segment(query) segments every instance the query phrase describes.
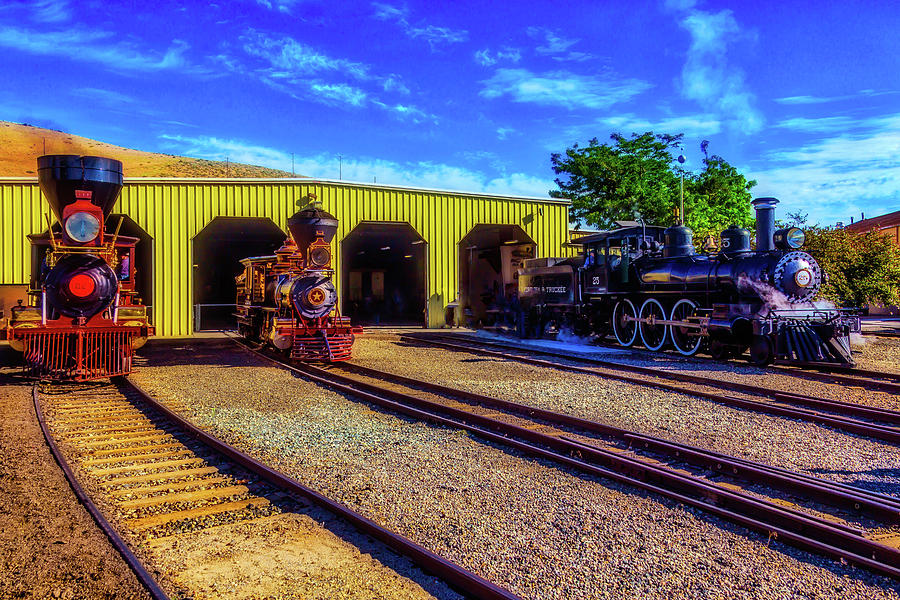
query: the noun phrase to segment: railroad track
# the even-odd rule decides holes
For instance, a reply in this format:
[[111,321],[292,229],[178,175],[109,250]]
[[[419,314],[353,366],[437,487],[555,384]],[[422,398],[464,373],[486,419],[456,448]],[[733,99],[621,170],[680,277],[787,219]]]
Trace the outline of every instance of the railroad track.
[[[788,374],[826,383],[861,387],[877,391],[882,391],[895,394],[900,393],[900,373],[885,372],[838,365],[824,366],[793,366],[789,364],[773,364],[763,367],[756,367],[771,372]],[[598,344],[598,347],[614,349],[642,355],[652,359],[666,358],[679,363],[690,361],[722,364],[722,362],[710,357],[696,355],[688,358],[673,351],[660,351],[656,352],[634,347],[628,348],[606,342]]]
[[[33,394],[37,416],[51,449],[83,503],[156,600],[168,597],[131,549],[129,545],[153,546],[170,536],[184,536],[228,524],[260,522],[268,518],[314,510],[318,511],[315,521],[338,518],[384,546],[386,556],[396,553],[468,597],[490,599],[514,599],[516,595],[489,582],[401,536],[267,466],[196,427],[151,397],[127,378],[109,386],[67,390],[62,393],[42,393],[36,385]],[[274,551],[280,552],[281,538],[291,521],[278,521],[280,535]]]
[[[476,340],[466,337],[463,344],[457,335],[452,339],[436,336],[404,335],[400,339],[409,342],[431,345],[456,351],[472,353],[589,375],[614,379],[700,397],[719,403],[753,411],[802,420],[893,443],[900,443],[900,411],[879,408],[813,396],[783,392],[764,387],[660,369],[513,345],[494,341]],[[534,357],[534,355],[560,358],[585,365],[569,364]],[[732,392],[741,392],[746,396],[738,396],[717,391],[723,389]]]
[[566,415],[350,364],[336,365],[328,369],[306,364],[292,365],[275,356],[238,344],[310,380],[397,413],[470,432],[486,440],[589,474],[645,490],[723,518],[769,537],[900,579],[900,536],[894,528],[900,524],[900,499],[746,460]]

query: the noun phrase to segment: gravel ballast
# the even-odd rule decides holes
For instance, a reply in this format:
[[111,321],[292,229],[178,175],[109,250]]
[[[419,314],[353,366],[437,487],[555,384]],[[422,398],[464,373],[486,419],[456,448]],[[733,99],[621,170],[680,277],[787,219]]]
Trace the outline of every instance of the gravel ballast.
[[440,382],[450,386],[556,411],[789,469],[900,496],[900,447],[810,423],[733,408],[697,397],[614,380],[462,352],[455,352],[433,347],[408,345],[388,336],[370,336],[355,352],[355,363],[411,377]]
[[[30,383],[17,378],[19,368],[3,367],[0,371],[0,598],[115,598],[123,600],[149,600],[150,596],[74,494],[46,444],[34,411]],[[15,364],[19,358],[10,350],[3,346],[0,350],[0,364]]]
[[[897,588],[886,579],[784,546],[686,508],[618,485],[569,472],[480,441],[458,431],[431,426],[390,415],[307,382],[223,342],[186,345],[153,344],[143,352],[150,362],[139,367],[133,378],[161,400],[188,406],[188,415],[200,425],[316,489],[438,553],[527,598],[783,598],[897,598]],[[450,352],[437,355],[362,336],[353,350],[360,360],[388,350],[392,362],[412,368],[435,368],[440,382],[461,387]],[[462,366],[496,380],[483,361],[468,359]],[[511,379],[513,385],[522,389],[531,381]]]

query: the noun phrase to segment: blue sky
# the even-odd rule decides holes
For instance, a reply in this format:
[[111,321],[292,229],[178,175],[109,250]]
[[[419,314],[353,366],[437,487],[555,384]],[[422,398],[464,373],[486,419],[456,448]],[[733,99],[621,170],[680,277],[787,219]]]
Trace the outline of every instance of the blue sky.
[[612,132],[683,133],[689,168],[700,169],[700,141],[759,183],[753,194],[781,198],[781,212],[801,210],[823,224],[900,210],[900,6],[893,2],[703,2],[688,0],[637,2],[341,2],[310,0],[247,0],[214,4],[183,2],[4,0],[0,3],[0,119],[39,125],[142,150],[258,164],[289,170],[314,177],[338,178],[341,161],[343,179],[541,197],[554,187],[549,155],[594,137],[606,142]]

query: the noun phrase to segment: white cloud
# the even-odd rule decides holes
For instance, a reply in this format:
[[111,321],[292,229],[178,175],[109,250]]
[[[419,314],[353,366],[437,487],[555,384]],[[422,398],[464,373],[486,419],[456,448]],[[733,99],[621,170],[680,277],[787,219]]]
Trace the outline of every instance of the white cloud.
[[[378,183],[494,194],[547,197],[547,191],[554,188],[553,181],[521,173],[503,174],[493,177],[483,172],[446,164],[423,161],[397,162],[367,157],[355,158],[344,155],[340,167],[345,181],[370,182],[376,179]],[[237,140],[203,136],[191,137],[166,134],[160,136],[167,150],[195,157],[253,164],[291,171],[291,153]],[[338,156],[321,153],[307,156],[294,155],[294,168],[296,173],[316,178],[337,179],[339,172]]]
[[183,73],[206,74],[208,70],[191,64],[184,56],[189,47],[185,41],[173,40],[168,50],[163,54],[139,48],[130,43],[113,41],[117,36],[110,32],[77,28],[56,32],[37,31],[12,27],[0,27],[0,46],[32,54],[61,57],[71,60],[101,64],[114,71],[135,72],[179,71]]
[[534,39],[544,41],[541,45],[536,46],[534,50],[536,54],[544,56],[549,56],[558,61],[566,61],[579,62],[592,59],[593,55],[583,52],[569,51],[569,48],[579,42],[579,39],[569,39],[562,37],[552,30],[544,27],[529,27],[526,31],[527,35]]
[[774,100],[776,103],[788,105],[804,105],[819,104],[874,97],[886,95],[895,95],[900,94],[900,92],[891,90],[885,91],[878,91],[871,89],[865,89],[853,94],[846,94],[834,96],[818,96],[802,95],[777,98]]
[[626,101],[650,88],[652,84],[636,79],[616,79],[606,73],[593,77],[579,75],[564,71],[559,71],[536,74],[524,69],[499,69],[491,78],[482,82],[485,86],[480,95],[485,98],[492,99],[508,95],[515,101],[519,102],[561,106],[569,109],[578,108],[604,109],[617,103]]
[[775,127],[796,131],[812,133],[823,133],[844,131],[858,126],[858,122],[848,117],[836,116],[834,117],[811,118],[799,117],[785,119],[777,123]]
[[681,21],[681,26],[690,32],[692,40],[682,72],[682,94],[687,98],[697,101],[705,106],[714,106],[719,110],[730,127],[747,134],[758,132],[763,127],[764,119],[760,111],[755,108],[755,97],[746,87],[743,70],[728,62],[727,53],[729,43],[743,35],[730,10],[724,10],[715,14],[698,11],[693,11]]
[[121,107],[130,106],[140,103],[137,99],[129,95],[109,90],[90,87],[84,87],[71,90],[71,95],[87,99],[105,106],[114,107]]
[[630,113],[600,118],[588,127],[582,126],[568,129],[567,133],[570,138],[584,139],[583,131],[590,130],[596,135],[597,128],[607,128],[611,131],[621,133],[627,136],[631,133],[642,133],[647,131],[672,134],[684,133],[688,138],[700,138],[718,133],[721,129],[721,122],[715,115],[707,114],[675,116],[661,119],[655,121],[639,117]]
[[409,20],[409,9],[405,6],[401,8],[385,3],[375,2],[371,4],[375,10],[374,17],[379,20],[394,22],[401,27],[408,37],[415,39],[421,38],[427,42],[432,51],[444,44],[451,44],[460,43],[468,40],[468,31],[451,29],[421,22],[415,25],[411,24]]
[[257,4],[271,10],[275,10],[284,14],[291,14],[294,6],[302,2],[302,0],[277,0],[273,2],[269,0],[257,0]]
[[813,141],[799,148],[774,150],[763,158],[776,166],[756,172],[744,169],[748,176],[758,180],[760,185],[753,190],[758,196],[770,195],[781,198],[787,210],[801,209],[809,213],[813,222],[832,223],[863,211],[871,216],[900,209],[900,114],[866,120],[863,124],[867,129],[854,135],[846,133]]
[[435,119],[432,115],[408,104],[386,102],[378,97],[379,92],[409,95],[410,91],[397,73],[384,76],[373,74],[369,64],[329,56],[288,36],[272,35],[250,28],[241,36],[242,48],[249,56],[262,62],[251,65],[225,53],[214,58],[224,67],[233,72],[255,77],[268,86],[301,101],[353,108],[376,106],[401,119],[418,123]]
[[507,139],[510,135],[516,133],[515,128],[499,127],[496,131],[499,140],[503,140]]
[[290,37],[284,36],[271,36],[250,28],[240,38],[243,44],[243,49],[247,54],[264,60],[269,63],[272,75],[279,78],[296,77],[301,75],[320,74],[324,72],[344,74],[358,80],[371,79],[369,66],[365,64],[344,59],[330,57]]
[[7,11],[24,10],[32,21],[40,23],[61,23],[70,20],[71,16],[70,6],[68,0],[29,0],[21,1],[11,0],[6,0],[0,8],[0,12]]
[[474,53],[475,61],[482,66],[492,66],[500,62],[507,61],[514,63],[518,63],[521,59],[521,52],[518,48],[505,47],[493,53],[488,49],[479,50]]
[[311,94],[324,104],[347,105],[361,107],[365,105],[367,98],[367,93],[356,87],[341,83],[335,84],[316,82],[311,82],[309,86]]
[[775,102],[782,104],[793,105],[801,105],[825,103],[841,100],[846,98],[846,96],[828,97],[817,97],[806,95],[800,95],[798,96],[794,96],[779,98],[775,99]]

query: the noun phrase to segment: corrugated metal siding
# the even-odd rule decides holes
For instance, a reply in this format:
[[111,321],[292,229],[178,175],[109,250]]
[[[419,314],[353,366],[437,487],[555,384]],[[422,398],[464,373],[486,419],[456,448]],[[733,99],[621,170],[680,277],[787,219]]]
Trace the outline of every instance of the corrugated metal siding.
[[[217,216],[270,218],[285,232],[287,218],[297,210],[298,202],[311,192],[341,221],[333,246],[336,270],[341,271],[339,242],[362,221],[408,222],[427,243],[427,300],[430,326],[442,325],[444,307],[458,297],[458,242],[477,224],[517,224],[537,243],[537,257],[562,256],[568,222],[568,205],[559,203],[418,190],[397,189],[312,181],[193,182],[182,180],[127,181],[115,211],[127,214],[154,239],[153,263],[155,284],[152,301],[155,325],[159,336],[179,336],[192,334],[192,246],[194,237]],[[0,270],[0,283],[27,283],[30,269],[26,234],[42,232],[43,213],[48,211],[35,182],[0,182]]]

